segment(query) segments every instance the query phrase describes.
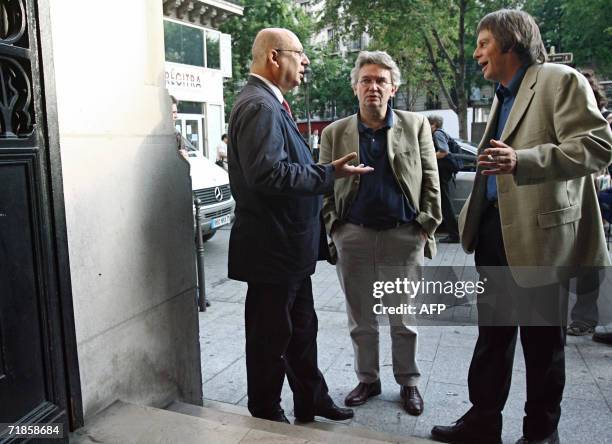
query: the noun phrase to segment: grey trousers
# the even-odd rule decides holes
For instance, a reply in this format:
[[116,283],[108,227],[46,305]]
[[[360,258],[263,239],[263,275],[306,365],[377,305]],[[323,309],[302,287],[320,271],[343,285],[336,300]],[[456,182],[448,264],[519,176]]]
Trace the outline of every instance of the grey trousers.
[[[420,276],[420,268],[423,264],[425,240],[421,236],[421,230],[419,224],[413,223],[387,230],[378,231],[348,223],[336,227],[333,233],[333,240],[338,250],[337,272],[341,286],[345,294],[349,329],[354,349],[355,359],[355,371],[360,382],[371,383],[379,379],[379,335],[378,320],[373,306],[381,301],[373,295],[374,282],[394,282],[398,279],[418,280]],[[393,372],[398,385],[417,386],[420,374],[416,360],[417,346],[417,331],[414,316],[406,315],[388,315],[392,345]],[[381,300],[387,307],[409,302],[409,297],[401,293],[386,295]]]

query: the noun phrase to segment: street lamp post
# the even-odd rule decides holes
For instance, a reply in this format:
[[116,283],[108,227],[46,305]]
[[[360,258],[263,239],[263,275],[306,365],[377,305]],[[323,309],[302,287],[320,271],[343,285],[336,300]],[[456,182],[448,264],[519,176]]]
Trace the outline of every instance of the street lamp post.
[[314,147],[311,146],[311,123],[309,105],[309,85],[311,78],[312,71],[309,67],[305,67],[303,80],[305,88],[305,101],[307,124],[307,137],[308,137],[307,141],[309,147],[312,153]]

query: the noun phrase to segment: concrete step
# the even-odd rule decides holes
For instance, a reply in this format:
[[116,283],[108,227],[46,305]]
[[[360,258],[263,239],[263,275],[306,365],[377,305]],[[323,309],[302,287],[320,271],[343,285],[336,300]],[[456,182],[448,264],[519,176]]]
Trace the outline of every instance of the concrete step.
[[[165,410],[117,401],[108,408],[86,421],[86,425],[70,435],[70,442],[80,444],[190,444],[203,443],[226,444],[309,444],[322,443],[345,444],[372,444],[389,443],[422,444],[429,442],[418,438],[396,438],[366,430],[334,424],[316,423],[308,427],[278,423],[257,419],[237,413],[237,408],[230,412],[209,407],[200,407],[187,404],[175,403],[170,406],[170,410]],[[217,406],[227,410],[231,408],[225,406]]]
[[171,411],[204,419],[217,422],[229,426],[234,426],[284,436],[295,441],[286,442],[312,442],[342,444],[372,444],[385,443],[408,444],[424,444],[433,442],[422,438],[412,437],[398,437],[358,427],[346,425],[341,423],[318,421],[311,423],[297,425],[273,422],[252,417],[245,407],[227,403],[205,400],[203,407],[179,402],[172,403],[167,409]]

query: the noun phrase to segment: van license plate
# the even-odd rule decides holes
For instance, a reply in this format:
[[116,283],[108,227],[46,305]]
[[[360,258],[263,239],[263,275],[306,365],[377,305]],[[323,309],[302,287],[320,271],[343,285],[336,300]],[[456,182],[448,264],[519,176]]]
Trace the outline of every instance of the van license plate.
[[231,219],[231,215],[226,215],[213,219],[211,223],[211,229],[215,229],[219,227],[230,223]]

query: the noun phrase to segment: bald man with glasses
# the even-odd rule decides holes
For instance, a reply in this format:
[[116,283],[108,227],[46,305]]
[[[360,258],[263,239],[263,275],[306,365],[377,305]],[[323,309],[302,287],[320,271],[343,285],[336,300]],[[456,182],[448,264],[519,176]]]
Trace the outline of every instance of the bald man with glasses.
[[300,84],[309,61],[298,38],[289,29],[269,28],[259,32],[253,44],[253,61],[248,82],[236,99],[229,121],[228,163],[231,188],[236,201],[235,220],[230,237],[228,270],[230,278],[248,283],[245,311],[246,355],[249,412],[255,417],[281,422],[289,422],[280,405],[282,385],[286,374],[293,393],[295,418],[299,422],[311,422],[317,415],[334,421],[352,418],[353,410],[336,407],[329,395],[327,386],[317,364],[317,319],[314,309],[311,280],[321,245],[325,250],[325,238],[320,221],[322,194],[332,189],[335,179],[371,172],[371,168],[346,164],[355,157],[354,153],[326,165],[315,165],[307,145],[299,133],[284,95]]

